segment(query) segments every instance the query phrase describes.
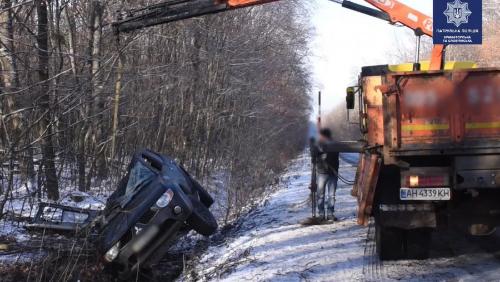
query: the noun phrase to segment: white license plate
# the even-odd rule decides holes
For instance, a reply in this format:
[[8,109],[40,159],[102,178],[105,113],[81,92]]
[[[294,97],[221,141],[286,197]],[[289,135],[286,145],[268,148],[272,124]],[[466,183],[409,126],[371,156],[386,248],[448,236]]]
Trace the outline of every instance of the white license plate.
[[451,192],[450,188],[400,188],[400,200],[415,200],[442,201],[451,200]]

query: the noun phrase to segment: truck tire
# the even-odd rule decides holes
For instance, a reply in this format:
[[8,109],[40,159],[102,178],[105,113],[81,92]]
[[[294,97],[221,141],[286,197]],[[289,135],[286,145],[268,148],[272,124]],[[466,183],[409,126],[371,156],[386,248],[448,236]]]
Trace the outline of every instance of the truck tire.
[[205,205],[199,201],[195,199],[191,198],[193,206],[193,210],[192,213],[187,220],[187,224],[197,232],[202,235],[207,236],[214,234],[218,227],[217,222],[213,215]]
[[396,260],[404,258],[404,231],[401,229],[390,227],[386,227],[379,224],[376,224],[375,230],[376,250],[380,260]]
[[429,258],[432,235],[432,229],[428,228],[417,228],[419,229],[406,230],[406,246],[407,258],[412,259],[416,259],[421,260]]

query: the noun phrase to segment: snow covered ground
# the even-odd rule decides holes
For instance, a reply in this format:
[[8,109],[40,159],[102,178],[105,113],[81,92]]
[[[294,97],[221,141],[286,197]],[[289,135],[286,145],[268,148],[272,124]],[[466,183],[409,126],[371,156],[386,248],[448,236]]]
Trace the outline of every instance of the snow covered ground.
[[[182,276],[181,280],[212,281],[396,281],[500,281],[500,235],[490,238],[486,241],[473,241],[452,231],[435,237],[432,258],[422,261],[411,260],[381,263],[376,257],[373,239],[373,227],[358,226],[355,219],[356,201],[350,194],[351,187],[339,182],[336,214],[340,221],[333,224],[313,226],[304,226],[299,223],[310,215],[309,190],[310,173],[309,158],[304,155],[293,162],[283,176],[279,190],[273,194],[258,208],[241,220],[241,225],[220,244],[209,247],[194,270]],[[343,157],[340,173],[346,178],[353,179],[355,171],[352,155]]]
[[[233,281],[255,280],[292,281],[311,280],[315,281],[348,280],[361,280],[363,276],[364,247],[366,236],[366,228],[358,226],[355,221],[355,199],[350,196],[351,187],[341,183],[337,192],[337,204],[336,214],[340,221],[334,224],[311,226],[304,226],[299,223],[311,215],[308,188],[310,180],[309,158],[304,156],[293,162],[282,178],[282,187],[268,199],[266,204],[248,215],[245,219],[235,239],[218,246],[209,248],[197,270],[200,280],[212,280],[210,279]],[[342,166],[342,175],[350,179],[354,178],[355,168],[343,161]]]
[[[430,259],[421,261],[409,260],[382,263],[376,258],[373,238],[374,228],[356,225],[356,200],[350,195],[351,187],[340,182],[337,197],[336,215],[341,221],[326,225],[304,226],[299,223],[310,216],[309,190],[310,174],[310,161],[306,154],[291,162],[288,169],[282,176],[279,184],[268,189],[275,192],[266,197],[260,205],[228,227],[221,228],[221,232],[210,241],[198,240],[199,236],[187,236],[186,246],[166,257],[167,262],[173,256],[181,256],[191,250],[191,254],[204,253],[199,257],[185,263],[196,266],[186,271],[179,279],[189,281],[458,281],[500,281],[500,231],[490,238],[472,239],[452,230],[445,233],[435,234]],[[15,244],[39,246],[40,237],[29,234],[22,228],[23,222],[0,221],[0,244],[12,245],[8,252],[0,255],[0,267],[7,262],[34,262],[36,257],[45,254],[38,249],[18,253]],[[62,203],[85,208],[102,208],[105,196],[62,191]],[[5,209],[15,215],[25,217],[34,214],[33,203],[25,202],[21,196]],[[340,174],[345,178],[354,179],[356,155],[342,155]],[[177,258],[179,272],[185,261]],[[222,179],[215,188],[224,191]],[[161,269],[168,271],[169,263]],[[224,199],[222,193],[218,200]]]

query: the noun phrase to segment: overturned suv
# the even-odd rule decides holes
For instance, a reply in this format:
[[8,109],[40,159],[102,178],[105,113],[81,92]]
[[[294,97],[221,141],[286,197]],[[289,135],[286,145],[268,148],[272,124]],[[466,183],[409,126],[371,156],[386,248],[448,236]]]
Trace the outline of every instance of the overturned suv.
[[97,246],[107,264],[108,269],[118,273],[123,277],[140,269],[147,269],[160,260],[176,240],[192,229],[203,235],[208,236],[214,233],[217,228],[217,222],[209,210],[213,202],[212,198],[199,183],[190,176],[183,168],[167,157],[148,150],[141,150],[134,155],[129,167],[127,174],[121,181],[118,188],[108,199],[99,224],[100,226],[97,239]]

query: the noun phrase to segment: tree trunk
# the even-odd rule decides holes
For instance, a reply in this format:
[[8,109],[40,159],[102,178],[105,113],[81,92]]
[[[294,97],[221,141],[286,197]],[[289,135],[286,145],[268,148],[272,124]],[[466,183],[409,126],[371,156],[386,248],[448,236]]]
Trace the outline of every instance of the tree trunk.
[[47,3],[43,0],[36,0],[37,20],[37,30],[38,60],[38,72],[39,90],[38,94],[39,110],[41,117],[39,124],[39,128],[42,150],[43,160],[42,160],[46,182],[46,189],[48,198],[52,200],[59,200],[59,192],[57,174],[55,164],[55,155],[52,137],[53,133],[52,116],[52,112],[50,108],[50,86],[48,81],[49,77],[49,64],[48,41],[48,22]]
[[94,157],[97,158],[96,165],[97,177],[101,179],[105,178],[107,174],[106,159],[105,160],[104,125],[103,112],[105,108],[105,102],[102,82],[101,58],[102,30],[103,4],[97,0],[92,3],[93,22],[92,25],[93,32],[92,47],[92,62],[91,66],[92,82],[93,115],[92,124],[92,142],[94,142]]
[[[83,99],[81,99],[82,103],[82,107],[79,109],[78,114],[82,121],[75,129],[76,149],[76,158],[78,181],[78,190],[85,192],[86,190],[86,148],[85,144],[87,127],[85,103],[83,103]],[[69,61],[74,80],[76,85],[80,85],[79,78],[79,72],[77,68],[77,63],[76,59],[77,55],[76,46],[76,23],[70,7],[65,7],[64,12],[65,17],[68,27],[69,33],[67,36],[68,40]],[[80,86],[79,88],[80,92],[82,90]]]
[[120,44],[119,35],[115,35],[117,36],[116,40],[116,44],[118,55],[118,68],[116,72],[115,91],[114,101],[113,116],[113,120],[111,134],[112,134],[111,145],[111,151],[110,158],[111,160],[115,157],[116,144],[116,140],[118,127],[119,117],[119,108],[121,93],[122,83],[122,79],[124,60],[124,55],[122,52]]
[[[2,0],[1,10],[7,10],[4,12],[0,13],[0,62],[1,70],[0,93],[8,93],[13,91],[16,78],[15,58],[13,55],[13,46],[12,17],[10,9],[11,4],[9,0]],[[11,113],[15,111],[15,101],[13,95],[6,95],[2,98],[0,109],[0,113],[2,117],[7,116],[8,122],[4,123],[8,132],[9,136],[5,136],[2,131],[0,137],[5,145],[7,143],[5,139],[9,137],[11,143],[16,143],[17,139],[16,134],[20,125],[20,121],[17,114],[9,116]]]

